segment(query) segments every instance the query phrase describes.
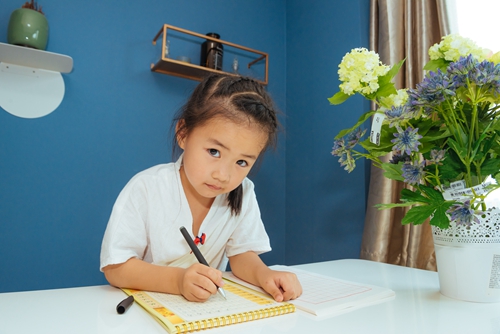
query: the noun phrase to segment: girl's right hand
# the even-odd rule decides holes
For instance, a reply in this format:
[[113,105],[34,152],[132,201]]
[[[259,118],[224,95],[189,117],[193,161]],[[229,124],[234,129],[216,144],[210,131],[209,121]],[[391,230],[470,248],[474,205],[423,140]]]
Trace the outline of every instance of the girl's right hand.
[[216,269],[208,267],[202,264],[195,264],[184,270],[183,275],[180,275],[178,284],[180,293],[189,301],[202,302],[206,301],[210,296],[217,293],[217,288],[218,286],[222,287],[224,283],[222,279],[222,272]]

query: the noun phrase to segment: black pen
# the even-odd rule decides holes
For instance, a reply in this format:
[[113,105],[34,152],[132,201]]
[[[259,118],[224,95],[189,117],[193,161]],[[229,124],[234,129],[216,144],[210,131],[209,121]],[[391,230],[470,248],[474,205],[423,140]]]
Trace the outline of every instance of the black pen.
[[[209,266],[209,265],[194,242],[188,232],[183,225],[182,227],[181,225],[180,230],[191,249],[200,263]],[[216,285],[219,293],[226,299],[225,291],[220,287]]]
[[116,308],[118,314],[122,314],[131,306],[134,301],[134,297],[131,295],[129,296],[118,304]]

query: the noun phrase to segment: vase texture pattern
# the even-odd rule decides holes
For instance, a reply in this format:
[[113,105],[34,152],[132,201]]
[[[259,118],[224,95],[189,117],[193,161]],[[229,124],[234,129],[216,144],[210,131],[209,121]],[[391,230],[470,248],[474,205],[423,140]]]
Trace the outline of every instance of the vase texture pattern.
[[45,16],[38,11],[26,8],[20,8],[11,13],[7,34],[7,42],[11,44],[30,47],[41,50],[45,50],[47,46],[49,29],[48,22]]
[[448,229],[442,229],[432,226],[440,288],[440,292],[445,296],[465,301],[480,302],[500,302],[500,209],[495,207],[484,212],[483,216],[477,216],[481,223],[474,223],[470,226],[456,224],[452,221]]

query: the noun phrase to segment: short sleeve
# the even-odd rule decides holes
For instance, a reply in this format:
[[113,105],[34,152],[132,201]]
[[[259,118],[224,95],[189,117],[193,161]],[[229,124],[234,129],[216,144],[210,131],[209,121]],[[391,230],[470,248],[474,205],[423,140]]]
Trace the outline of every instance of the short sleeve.
[[226,253],[228,257],[234,256],[248,251],[252,251],[258,254],[262,254],[271,250],[269,238],[267,234],[263,223],[261,217],[260,211],[254,190],[254,185],[249,179],[245,179],[243,186],[243,202],[242,209],[237,226],[228,241],[226,247]]
[[108,265],[124,263],[129,259],[135,257],[142,259],[146,251],[147,245],[147,207],[147,192],[143,183],[141,183],[139,178],[135,177],[126,185],[119,195],[113,207],[112,211],[103,239],[101,247],[100,268],[101,270]]

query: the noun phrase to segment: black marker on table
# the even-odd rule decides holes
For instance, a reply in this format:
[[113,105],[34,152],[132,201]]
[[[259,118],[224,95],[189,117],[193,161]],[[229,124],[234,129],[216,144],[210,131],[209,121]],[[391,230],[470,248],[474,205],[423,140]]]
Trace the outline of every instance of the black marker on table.
[[[200,263],[209,266],[209,265],[194,242],[188,232],[183,225],[182,227],[181,225],[180,230],[191,249]],[[226,299],[225,291],[220,287],[216,285],[219,293]]]
[[116,308],[116,310],[118,314],[122,314],[131,306],[134,301],[134,297],[131,295],[129,296],[118,304]]

